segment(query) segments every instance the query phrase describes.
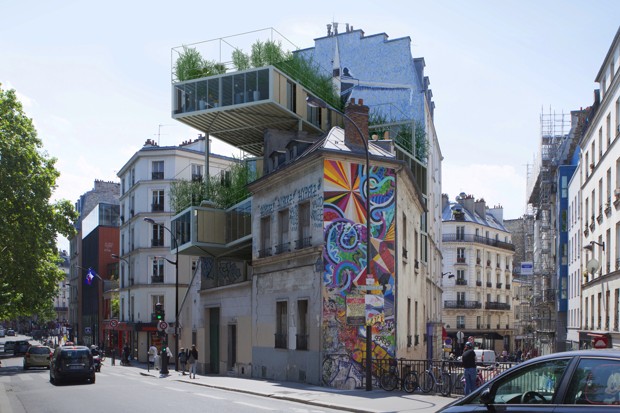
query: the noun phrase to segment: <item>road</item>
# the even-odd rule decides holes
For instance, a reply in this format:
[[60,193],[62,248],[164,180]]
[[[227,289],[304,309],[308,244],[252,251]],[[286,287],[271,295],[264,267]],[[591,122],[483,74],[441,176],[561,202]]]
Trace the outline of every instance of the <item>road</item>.
[[[195,381],[172,371],[170,375],[161,377],[158,371],[148,371],[145,365],[133,365],[129,367],[111,366],[107,359],[101,372],[96,374],[96,384],[73,383],[56,386],[49,383],[49,372],[46,368],[23,371],[22,366],[22,357],[9,357],[5,355],[0,370],[0,413],[52,413],[86,409],[90,413],[115,411],[137,413],[170,412],[179,409],[179,413],[202,412],[306,412],[310,413],[348,411],[375,413],[410,413],[431,413],[455,399],[429,394],[408,394],[400,391],[388,392],[378,389],[368,392],[361,390],[337,390],[300,383],[267,381],[222,375],[198,376]],[[6,339],[0,338],[0,348]],[[21,339],[24,337],[9,337],[8,339]]]

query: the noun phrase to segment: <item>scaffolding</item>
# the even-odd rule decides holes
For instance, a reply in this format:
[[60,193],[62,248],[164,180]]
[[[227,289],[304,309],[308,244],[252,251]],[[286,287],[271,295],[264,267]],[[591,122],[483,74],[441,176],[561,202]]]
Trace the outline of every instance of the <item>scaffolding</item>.
[[558,322],[556,306],[557,286],[557,275],[555,244],[557,235],[554,223],[556,222],[555,209],[557,189],[556,184],[556,175],[558,167],[564,163],[574,148],[570,134],[571,126],[571,114],[557,113],[550,111],[541,113],[540,118],[541,138],[538,156],[533,165],[528,167],[528,204],[529,220],[526,220],[526,237],[529,241],[526,245],[526,255],[533,263],[533,275],[530,283],[522,285],[523,292],[529,300],[521,305],[522,316],[521,335],[533,334],[533,344],[540,354],[548,354],[556,351],[556,333],[558,329]]

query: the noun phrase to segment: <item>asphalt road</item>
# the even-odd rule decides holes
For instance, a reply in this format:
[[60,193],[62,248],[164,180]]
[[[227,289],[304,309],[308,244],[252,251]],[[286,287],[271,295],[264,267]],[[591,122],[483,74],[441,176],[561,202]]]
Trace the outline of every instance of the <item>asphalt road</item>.
[[224,412],[234,412],[249,413],[261,412],[326,413],[340,411],[330,409],[218,389],[149,376],[135,374],[128,370],[105,367],[96,376],[96,384],[80,383],[69,383],[56,386],[49,382],[49,372],[46,368],[24,371],[22,367],[22,357],[3,358],[0,370],[0,413],[64,413],[72,411],[86,411],[90,413],[129,412],[134,413],[181,412],[185,413]]

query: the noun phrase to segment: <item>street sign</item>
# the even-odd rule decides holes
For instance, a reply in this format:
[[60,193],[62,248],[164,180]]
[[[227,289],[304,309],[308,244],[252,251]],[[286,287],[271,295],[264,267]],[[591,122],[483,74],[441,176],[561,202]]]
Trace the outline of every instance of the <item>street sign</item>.
[[450,338],[446,338],[445,340],[445,344],[446,346],[450,346],[451,348],[452,343],[452,339]]
[[167,329],[168,327],[168,323],[164,321],[160,321],[158,324],[158,330],[162,331]]
[[462,331],[458,331],[456,335],[457,335],[457,338],[459,343],[463,343],[464,333]]
[[119,321],[116,319],[111,319],[109,322],[110,327],[114,329],[115,328],[118,326]]

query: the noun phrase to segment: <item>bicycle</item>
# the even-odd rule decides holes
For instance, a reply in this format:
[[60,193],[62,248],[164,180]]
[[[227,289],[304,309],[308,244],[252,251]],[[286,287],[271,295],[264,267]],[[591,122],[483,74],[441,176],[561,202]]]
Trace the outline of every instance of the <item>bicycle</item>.
[[432,361],[429,361],[429,365],[422,375],[421,387],[422,393],[428,393],[432,391],[435,387],[439,388],[440,392],[443,396],[449,396],[451,391],[451,378],[449,373],[445,370],[443,361],[441,364],[441,371],[438,379],[434,372],[435,368]]
[[[487,367],[477,367],[476,384],[476,389],[489,380],[496,376],[499,372],[495,366],[489,366]],[[460,393],[464,392],[465,384],[465,380],[464,373],[462,372],[457,375],[454,385],[453,391],[456,393]],[[485,379],[485,376],[482,371],[488,372]]]
[[388,370],[382,373],[380,379],[380,387],[386,391],[392,391],[398,387],[401,388],[408,393],[412,393],[419,387],[417,374],[415,371],[411,370],[405,373],[402,379],[399,374],[400,369],[398,369],[396,360],[390,362],[390,366]]

